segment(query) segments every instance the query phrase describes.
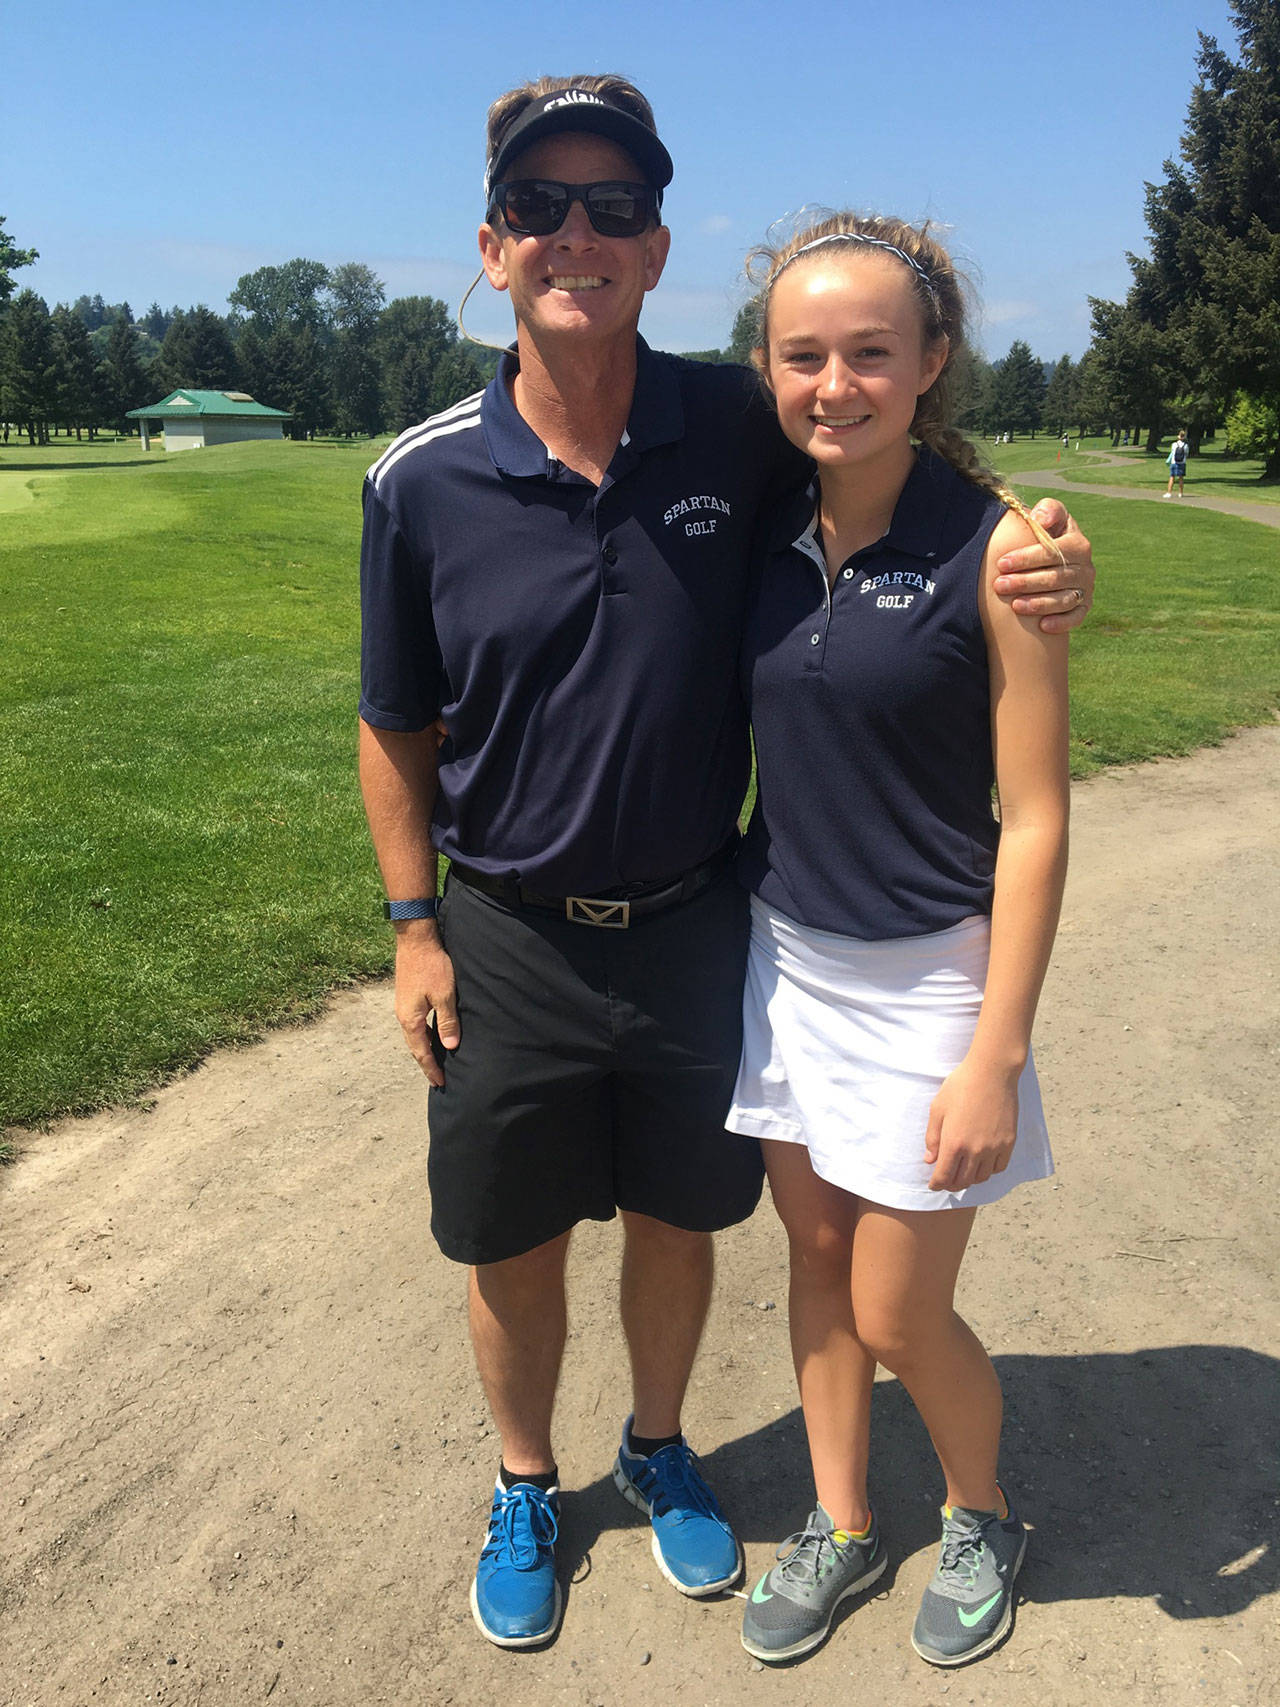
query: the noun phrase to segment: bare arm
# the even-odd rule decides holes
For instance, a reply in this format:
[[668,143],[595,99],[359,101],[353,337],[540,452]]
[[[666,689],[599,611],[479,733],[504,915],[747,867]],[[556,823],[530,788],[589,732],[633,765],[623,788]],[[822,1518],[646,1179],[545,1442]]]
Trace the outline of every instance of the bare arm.
[[[359,729],[360,782],[372,839],[388,896],[396,900],[435,895],[437,886],[437,858],[429,834],[437,786],[438,729],[404,734],[375,728],[362,720]],[[410,1050],[431,1083],[442,1088],[445,1078],[432,1050],[428,1026],[433,1009],[442,1046],[454,1050],[460,1039],[453,969],[434,919],[396,923],[396,1014]]]
[[985,994],[974,1038],[964,1061],[945,1081],[931,1109],[925,1157],[935,1164],[931,1189],[958,1191],[1003,1170],[1012,1154],[1017,1128],[1017,1080],[1026,1061],[1036,1005],[1052,948],[1065,878],[1069,805],[1067,759],[1067,637],[1045,633],[1033,617],[1021,617],[991,589],[998,556],[1031,536],[1017,516],[1007,515],[997,527],[984,561],[981,603],[989,657],[993,748],[1001,816],[1001,835],[995,875],[990,958]]
[[1032,513],[1054,539],[1066,563],[1061,563],[1023,529],[1019,536],[1010,534],[1013,543],[1004,549],[993,591],[1012,602],[1012,609],[1020,616],[1037,617],[1045,634],[1062,634],[1082,624],[1093,602],[1095,575],[1090,543],[1063,505],[1057,499],[1042,499]]

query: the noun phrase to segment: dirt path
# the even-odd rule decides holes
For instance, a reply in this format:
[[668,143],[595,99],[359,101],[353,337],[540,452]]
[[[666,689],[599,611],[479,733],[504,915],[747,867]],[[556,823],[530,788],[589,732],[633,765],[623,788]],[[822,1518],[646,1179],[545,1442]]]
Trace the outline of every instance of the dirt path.
[[[465,1601],[497,1454],[465,1351],[461,1278],[431,1249],[426,1231],[422,1084],[397,1042],[383,985],[340,996],[321,1022],[215,1058],[137,1112],[108,1114],[36,1137],[0,1186],[6,1546],[0,1573],[0,1700],[11,1707],[435,1704],[823,1704],[834,1698],[1033,1707],[1245,1707],[1278,1699],[1280,1299],[1276,1279],[1276,922],[1280,899],[1280,728],[1270,727],[1191,758],[1102,775],[1075,790],[1074,875],[1037,1043],[1061,1173],[985,1215],[968,1271],[964,1308],[998,1357],[1008,1399],[1006,1473],[1036,1530],[1014,1639],[982,1665],[947,1677],[917,1662],[905,1642],[935,1546],[937,1482],[915,1417],[895,1381],[877,1386],[875,1493],[894,1563],[879,1595],[844,1618],[825,1650],[784,1674],[758,1670],[736,1641],[740,1602],[686,1603],[659,1578],[638,1522],[608,1481],[627,1385],[614,1319],[616,1229],[586,1228],[574,1252],[574,1317],[560,1410],[567,1610],[559,1641],[536,1655],[499,1653],[475,1635]],[[721,1242],[720,1285],[686,1423],[759,1571],[810,1503],[786,1344],[784,1249],[769,1209]]]

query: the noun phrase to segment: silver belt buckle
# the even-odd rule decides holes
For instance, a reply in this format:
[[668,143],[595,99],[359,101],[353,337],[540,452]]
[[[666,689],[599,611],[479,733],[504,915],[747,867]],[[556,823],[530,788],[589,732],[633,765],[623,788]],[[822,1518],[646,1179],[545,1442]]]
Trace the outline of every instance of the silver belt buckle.
[[631,903],[626,900],[603,900],[571,896],[565,900],[567,921],[601,928],[624,929],[629,928]]

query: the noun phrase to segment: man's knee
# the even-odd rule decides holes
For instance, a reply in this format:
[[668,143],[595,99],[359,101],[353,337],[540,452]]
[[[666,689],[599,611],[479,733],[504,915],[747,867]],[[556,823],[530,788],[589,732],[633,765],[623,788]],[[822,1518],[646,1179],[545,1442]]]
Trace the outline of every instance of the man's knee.
[[500,1261],[473,1265],[472,1273],[476,1289],[484,1299],[530,1297],[562,1287],[571,1232],[566,1232],[527,1251]]
[[666,1264],[677,1270],[692,1268],[704,1268],[713,1261],[713,1236],[709,1232],[684,1229],[635,1211],[622,1211],[626,1257],[633,1266],[638,1262],[654,1268]]

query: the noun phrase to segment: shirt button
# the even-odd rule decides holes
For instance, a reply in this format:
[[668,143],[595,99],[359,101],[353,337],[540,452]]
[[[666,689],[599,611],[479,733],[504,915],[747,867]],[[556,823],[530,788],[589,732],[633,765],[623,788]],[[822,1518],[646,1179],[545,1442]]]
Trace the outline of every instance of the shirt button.
[[819,645],[821,638],[820,634],[815,633],[810,636],[810,644],[813,646]]
[[847,580],[852,579],[854,575],[854,570],[850,567],[848,567],[843,570],[843,577]]
[[618,554],[616,547],[611,543],[607,543],[602,550],[602,556],[605,563],[611,566],[617,562]]

